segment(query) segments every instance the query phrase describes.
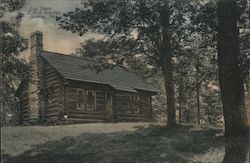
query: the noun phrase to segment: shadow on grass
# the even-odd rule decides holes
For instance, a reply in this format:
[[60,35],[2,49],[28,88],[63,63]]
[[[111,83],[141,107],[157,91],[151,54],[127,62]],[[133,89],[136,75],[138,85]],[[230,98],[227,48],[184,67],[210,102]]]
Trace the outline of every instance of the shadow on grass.
[[76,163],[80,162],[89,163],[95,162],[106,163],[127,163],[136,162],[140,163],[153,162],[190,162],[194,154],[204,153],[209,150],[210,147],[214,147],[222,145],[223,141],[221,137],[215,136],[223,131],[216,129],[212,129],[192,130],[192,126],[179,126],[176,128],[169,128],[153,125],[147,128],[137,127],[137,131],[131,132],[105,133],[96,134],[98,133],[88,133],[80,135],[76,137],[64,137],[63,139],[56,141],[51,141],[44,144],[36,145],[32,150],[28,151],[21,155],[14,157],[4,156],[4,162],[13,163],[29,163],[33,162],[42,163]]

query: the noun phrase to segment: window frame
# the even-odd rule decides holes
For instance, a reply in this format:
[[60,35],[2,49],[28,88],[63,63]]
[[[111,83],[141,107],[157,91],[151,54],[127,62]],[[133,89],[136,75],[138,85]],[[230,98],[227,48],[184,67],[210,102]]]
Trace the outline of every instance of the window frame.
[[[86,99],[86,110],[89,111],[95,111],[96,109],[96,91],[94,90],[86,90],[86,95],[85,93]],[[93,109],[91,108],[90,110],[89,107],[88,94],[90,92],[92,92],[94,97],[93,108]]]
[[[85,93],[84,89],[76,89],[76,109],[79,110],[85,110]],[[79,101],[78,92],[81,91],[82,91],[82,96],[83,100],[82,98],[83,102],[82,107],[79,107]]]
[[124,111],[129,114],[134,114],[132,113],[136,114],[140,114],[141,110],[140,103],[140,99],[139,95],[129,95],[129,106],[131,109]]
[[[140,112],[140,108],[141,110],[140,105],[140,96],[138,95],[133,95],[133,101],[134,105],[133,110],[134,113],[139,114]],[[134,99],[135,98],[137,99]]]

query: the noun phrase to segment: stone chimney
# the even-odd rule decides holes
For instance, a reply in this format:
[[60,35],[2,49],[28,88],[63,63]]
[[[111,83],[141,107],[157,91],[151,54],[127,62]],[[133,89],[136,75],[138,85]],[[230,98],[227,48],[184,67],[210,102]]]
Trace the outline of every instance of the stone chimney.
[[43,86],[42,64],[42,61],[40,55],[43,49],[43,36],[42,32],[38,31],[37,31],[31,34],[31,54],[30,58],[31,70],[31,80],[29,84],[29,111],[30,119],[32,123],[37,123],[41,121],[43,119],[44,101],[42,90]]
[[31,34],[31,60],[32,62],[34,58],[36,61],[36,59],[39,54],[43,49],[43,36],[42,32],[38,31],[37,31]]

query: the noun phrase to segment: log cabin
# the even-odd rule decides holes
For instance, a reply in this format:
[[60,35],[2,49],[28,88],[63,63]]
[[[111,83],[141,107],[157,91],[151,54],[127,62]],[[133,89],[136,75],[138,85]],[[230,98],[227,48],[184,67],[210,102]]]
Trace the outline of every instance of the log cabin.
[[135,74],[126,69],[125,67],[102,62],[87,58],[82,58],[70,55],[66,55],[53,52],[43,51],[43,33],[38,31],[31,34],[31,54],[30,58],[31,70],[31,79],[27,82],[22,81],[20,84],[16,94],[20,100],[20,123],[42,123],[51,120],[61,120],[75,123],[88,122],[125,121],[149,121],[152,117],[152,96],[157,93],[156,89],[151,85]]

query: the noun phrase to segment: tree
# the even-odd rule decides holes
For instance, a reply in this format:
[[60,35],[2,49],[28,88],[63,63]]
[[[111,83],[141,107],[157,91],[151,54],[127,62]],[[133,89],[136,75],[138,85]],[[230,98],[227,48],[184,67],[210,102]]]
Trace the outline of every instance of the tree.
[[[1,101],[0,99],[1,105],[1,124],[8,124],[7,115],[12,115],[14,119],[10,119],[16,121],[12,123],[17,123],[18,109],[17,101],[14,95],[18,85],[21,80],[28,78],[28,65],[22,60],[17,57],[20,51],[27,49],[27,40],[20,36],[17,29],[20,23],[21,19],[23,15],[22,13],[17,13],[13,20],[8,22],[6,21],[0,21],[0,44],[1,66],[0,70],[1,76]],[[20,8],[24,5],[25,1],[17,1],[1,1],[1,16],[3,17],[6,12],[11,12],[16,10]]]
[[1,10],[7,11],[11,12],[16,11],[20,9],[26,4],[26,0],[1,0],[0,4],[1,6]]
[[[119,42],[128,43],[133,39],[134,46],[130,47],[130,55],[140,54],[146,56],[148,64],[153,66],[156,68],[161,68],[165,81],[165,85],[167,100],[167,108],[168,118],[167,125],[172,126],[176,125],[175,108],[175,100],[174,91],[172,57],[174,50],[173,51],[175,45],[178,41],[174,41],[172,35],[172,29],[176,29],[176,26],[180,25],[180,21],[185,21],[177,10],[172,6],[182,6],[182,2],[172,1],[169,5],[169,1],[148,1],[144,0],[136,1],[128,1],[130,0],[122,1],[111,0],[109,1],[97,1],[99,2],[87,1],[84,5],[82,10],[78,8],[63,15],[63,17],[58,17],[57,21],[62,29],[69,30],[80,35],[83,35],[87,32],[95,32],[105,34],[107,40],[111,41],[115,40],[115,41],[119,40]],[[170,15],[174,15],[172,19],[170,21]]]
[[[103,46],[105,50],[97,51],[93,50],[87,56],[99,54],[99,59],[108,54],[108,58],[119,64],[126,62],[129,57],[134,58],[133,56],[142,55],[144,64],[151,66],[154,73],[161,69],[167,91],[167,104],[169,124],[175,124],[175,99],[176,97],[174,88],[180,88],[184,91],[179,91],[181,96],[187,93],[185,89],[189,89],[192,94],[191,87],[194,87],[192,82],[189,87],[177,86],[182,84],[178,83],[189,83],[190,81],[186,82],[182,82],[178,80],[174,84],[175,76],[173,73],[178,73],[181,69],[185,71],[185,68],[181,68],[177,71],[174,70],[178,67],[176,64],[181,63],[180,68],[184,65],[179,56],[183,53],[182,57],[189,63],[191,59],[191,64],[186,64],[187,69],[193,71],[191,67],[199,65],[199,73],[196,73],[196,84],[197,99],[197,111],[201,106],[198,101],[203,101],[200,97],[204,95],[200,90],[204,88],[200,83],[208,82],[208,80],[215,80],[210,77],[205,79],[206,75],[214,71],[210,71],[209,68],[214,67],[210,62],[206,62],[207,68],[204,67],[202,62],[204,58],[197,59],[197,55],[202,56],[205,51],[212,51],[208,49],[215,49],[215,45],[213,41],[215,38],[216,19],[214,22],[215,12],[215,2],[199,1],[169,1],[169,4],[164,1],[123,1],[109,0],[111,1],[91,2],[87,2],[82,10],[78,8],[73,11],[67,13],[57,19],[61,28],[82,35],[88,32],[94,32],[106,35],[100,42],[96,42],[95,46]],[[193,47],[192,51],[193,55],[186,55],[187,46],[193,45],[195,40],[191,40],[190,37],[196,35],[209,37],[209,39],[203,46]],[[193,99],[187,101],[188,96],[184,95],[182,99],[187,103]],[[212,58],[214,54],[208,53],[206,59]],[[192,102],[190,108],[195,108]],[[186,104],[181,106],[188,108]],[[83,50],[81,53],[87,52]],[[201,80],[199,76],[203,76]],[[211,26],[206,26],[207,23]],[[186,72],[179,72],[185,74]],[[200,115],[195,117],[202,117]],[[179,79],[186,80],[185,78]]]
[[214,1],[201,1],[193,3],[188,3],[185,10],[181,11],[185,16],[188,21],[184,25],[180,31],[182,38],[180,42],[181,46],[178,51],[177,55],[175,55],[175,64],[174,81],[176,81],[176,87],[178,90],[177,98],[179,98],[179,101],[176,106],[179,107],[179,114],[181,114],[181,122],[198,123],[205,123],[216,124],[222,115],[222,109],[220,99],[218,96],[218,90],[216,87],[218,79],[217,74],[217,66],[216,34],[217,25],[216,4]]
[[246,141],[249,134],[247,123],[248,123],[246,113],[244,92],[243,81],[244,80],[241,72],[239,59],[240,54],[239,43],[239,33],[237,23],[239,20],[237,1],[235,0],[219,0],[218,5],[218,17],[219,21],[218,32],[218,56],[219,78],[223,108],[225,127],[226,153],[223,162],[244,162],[246,155]]
[[131,55],[129,50],[133,45],[134,47],[134,41],[132,40],[125,42],[127,43],[119,42],[119,40],[115,41],[114,40],[110,42],[109,41],[97,40],[91,38],[82,43],[80,48],[76,49],[76,55],[83,57],[92,58],[99,61],[106,62],[115,63],[115,64],[124,66],[133,72],[145,79],[148,79],[156,73],[155,69],[151,68],[145,63],[145,59],[143,56],[139,55]]

